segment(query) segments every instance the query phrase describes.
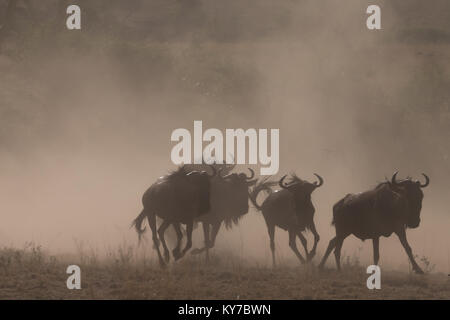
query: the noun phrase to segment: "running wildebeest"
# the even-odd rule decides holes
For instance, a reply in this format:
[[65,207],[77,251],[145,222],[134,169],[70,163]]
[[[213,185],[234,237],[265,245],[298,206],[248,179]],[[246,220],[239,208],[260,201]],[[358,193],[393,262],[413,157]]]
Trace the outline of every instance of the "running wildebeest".
[[206,214],[197,218],[196,221],[201,222],[204,234],[204,248],[192,250],[192,254],[198,254],[206,250],[206,257],[208,260],[208,250],[214,247],[215,241],[222,222],[224,222],[226,229],[230,229],[234,225],[238,224],[239,220],[249,211],[248,196],[248,187],[256,183],[256,179],[252,180],[255,174],[253,170],[249,168],[250,177],[243,173],[229,173],[228,167],[228,174],[223,175],[224,170],[221,167],[217,176],[211,180],[211,210]]
[[[276,182],[264,180],[256,184],[249,196],[252,202],[257,209],[262,212],[267,226],[270,239],[270,246],[272,253],[272,258],[273,266],[276,266],[275,257],[275,245],[274,238],[276,226],[289,232],[289,245],[302,264],[310,260],[315,256],[317,244],[320,238],[316,230],[313,218],[315,210],[311,200],[311,193],[318,187],[322,186],[324,180],[317,174],[315,174],[319,181],[311,183],[301,179],[295,175],[292,176],[291,180],[288,184],[284,184],[285,175],[277,182],[282,189],[272,192],[271,188]],[[305,229],[309,229],[314,234],[314,244],[312,249],[308,255],[307,242],[302,233]],[[262,204],[258,205],[256,200],[259,192],[265,190],[269,195]],[[306,252],[306,261],[298,250],[296,244],[296,237],[298,236]]]
[[[160,264],[163,267],[169,260],[169,252],[164,237],[165,230],[173,223],[179,240],[176,248],[172,251],[173,255],[176,260],[184,256],[187,251],[192,247],[192,233],[194,220],[203,214],[209,212],[210,208],[210,179],[216,175],[215,167],[211,167],[213,171],[213,175],[208,175],[207,171],[188,171],[182,166],[175,171],[158,179],[144,194],[142,200],[143,206],[143,210],[133,222],[133,224],[140,238],[143,233],[142,222],[146,216],[152,232],[154,246],[157,251]],[[180,228],[180,224],[186,224],[187,243],[180,253],[180,246],[182,234]],[[163,220],[158,230],[158,234],[156,232],[156,215]],[[159,248],[158,235],[164,249],[164,254],[165,262],[162,257]]]
[[214,166],[218,173],[215,177],[211,179],[211,211],[195,220],[202,223],[204,238],[204,247],[192,250],[191,254],[198,254],[206,251],[206,258],[208,261],[208,251],[214,246],[217,235],[223,222],[227,230],[232,228],[233,224],[238,224],[239,220],[249,211],[248,198],[248,188],[256,183],[257,179],[253,180],[255,174],[253,170],[249,168],[250,172],[250,177],[242,173],[230,173],[235,168],[235,164],[220,164],[214,163],[209,165],[204,162],[202,164],[198,164],[187,166],[188,169],[195,170],[203,170],[207,166]]
[[352,234],[361,240],[372,239],[373,245],[374,264],[377,265],[379,260],[379,236],[389,237],[392,233],[396,233],[410,260],[414,271],[420,274],[424,273],[416,262],[406,237],[406,228],[417,228],[420,223],[420,214],[422,206],[423,193],[421,189],[427,187],[430,181],[428,176],[423,174],[427,182],[423,184],[410,178],[398,181],[396,177],[399,172],[394,172],[391,181],[382,182],[373,190],[355,194],[348,194],[333,206],[333,224],[336,230],[336,236],[329,243],[328,247],[319,267],[323,267],[330,253],[334,249],[337,268],[340,270],[340,257],[342,245],[345,238]]

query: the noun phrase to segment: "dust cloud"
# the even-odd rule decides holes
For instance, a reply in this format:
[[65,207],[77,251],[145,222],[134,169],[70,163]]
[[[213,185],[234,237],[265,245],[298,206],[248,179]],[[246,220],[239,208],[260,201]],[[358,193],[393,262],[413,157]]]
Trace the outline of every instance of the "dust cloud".
[[[43,14],[44,10],[56,10],[56,0],[36,9],[35,15],[44,17],[30,27],[26,16],[17,16],[16,29],[1,43],[0,70],[0,245],[20,246],[31,240],[54,252],[73,252],[80,241],[100,251],[126,243],[136,245],[138,236],[128,227],[141,209],[141,196],[154,180],[174,167],[170,160],[170,133],[178,127],[192,129],[194,120],[202,120],[205,128],[280,128],[280,170],[278,176],[295,171],[300,177],[311,180],[315,171],[324,177],[326,183],[312,195],[316,210],[315,221],[321,238],[318,256],[322,255],[335,230],[331,225],[331,206],[347,193],[365,191],[399,170],[402,177],[410,175],[418,179],[423,171],[431,177],[431,184],[425,191],[421,227],[407,232],[414,253],[436,265],[435,271],[449,272],[450,264],[448,196],[450,192],[449,152],[450,114],[450,5],[444,1],[423,2],[379,1],[382,12],[382,31],[369,31],[365,26],[367,1],[192,1],[189,6],[179,1],[114,1],[80,2],[85,19],[82,31],[67,31]],[[230,251],[253,263],[270,265],[270,251],[264,218],[252,209],[232,231],[221,230],[216,243],[216,255]],[[381,240],[381,265],[392,268],[408,268],[407,258],[396,238]],[[371,263],[371,243],[349,238],[344,244],[342,253],[365,264]],[[277,254],[282,263],[297,263],[288,246],[287,233],[276,230]],[[201,232],[195,232],[196,245],[200,244]]]

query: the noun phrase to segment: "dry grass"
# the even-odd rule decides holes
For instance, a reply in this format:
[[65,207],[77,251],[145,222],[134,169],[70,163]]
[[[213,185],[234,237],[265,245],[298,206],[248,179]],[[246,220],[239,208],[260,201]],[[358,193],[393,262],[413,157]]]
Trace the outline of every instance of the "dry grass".
[[[135,247],[126,244],[115,250],[110,250],[102,259],[94,250],[86,250],[80,243],[76,257],[52,256],[47,253],[39,246],[29,243],[23,249],[6,248],[0,249],[0,299],[7,299],[450,299],[450,281],[445,274],[429,274],[425,276],[418,276],[410,273],[382,272],[382,290],[367,290],[366,285],[367,274],[356,258],[343,259],[343,272],[338,273],[334,270],[327,270],[319,272],[315,266],[294,266],[282,265],[275,269],[264,266],[246,265],[241,259],[228,254],[224,256],[212,255],[210,261],[207,265],[202,257],[189,256],[163,270],[158,267],[155,260],[138,254]],[[66,269],[68,264],[78,264],[81,268],[82,290],[67,290],[66,285]]]

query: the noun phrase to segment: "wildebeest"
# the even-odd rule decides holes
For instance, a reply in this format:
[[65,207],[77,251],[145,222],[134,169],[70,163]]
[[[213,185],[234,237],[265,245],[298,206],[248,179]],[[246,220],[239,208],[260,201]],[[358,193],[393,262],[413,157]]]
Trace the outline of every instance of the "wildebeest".
[[[230,173],[236,165],[224,164],[212,164],[219,173],[211,180],[211,190],[210,194],[211,200],[211,209],[208,213],[197,218],[196,221],[202,223],[204,238],[204,247],[192,250],[191,254],[198,254],[205,251],[208,260],[208,250],[214,247],[216,238],[222,224],[223,223],[228,230],[241,219],[249,210],[248,199],[248,188],[257,182],[253,179],[255,175],[253,170],[249,168],[250,174],[249,176],[243,173]],[[190,168],[197,170],[203,169],[206,164],[201,164],[197,165],[192,165]]]
[[[165,230],[173,223],[179,239],[177,246],[173,251],[173,255],[175,259],[181,258],[192,247],[192,234],[194,219],[210,211],[210,179],[215,176],[216,172],[212,166],[213,175],[208,175],[207,171],[186,171],[185,167],[181,166],[175,171],[158,179],[144,194],[142,198],[143,210],[133,222],[133,224],[140,238],[145,229],[142,229],[142,222],[146,216],[152,232],[153,242],[158,254],[160,265],[163,266],[169,261],[169,252],[164,237]],[[180,228],[180,224],[186,224],[187,242],[184,249],[180,253],[180,246],[182,234]],[[160,217],[163,221],[158,230],[158,234],[156,232],[156,216]],[[162,257],[159,248],[158,235],[163,247],[165,262]]]
[[[311,183],[301,179],[294,174],[288,184],[284,184],[286,175],[281,178],[278,183],[281,189],[273,192],[271,188],[276,182],[264,180],[256,184],[249,196],[255,207],[262,212],[267,226],[270,239],[270,246],[272,253],[272,258],[273,266],[276,266],[275,257],[275,245],[274,238],[276,226],[289,232],[289,245],[299,259],[301,263],[311,260],[315,255],[317,244],[320,238],[316,230],[313,218],[315,210],[311,200],[311,193],[318,187],[322,186],[324,180],[317,174],[315,174],[319,181]],[[301,234],[305,229],[309,229],[314,234],[314,244],[312,250],[308,254],[306,238]],[[270,194],[264,201],[262,205],[258,205],[256,200],[259,192],[264,190]],[[306,252],[306,261],[296,247],[296,237],[298,236]]]
[[239,220],[249,211],[248,196],[248,187],[256,183],[256,179],[252,180],[255,174],[253,170],[249,168],[250,176],[248,176],[244,173],[230,173],[222,175],[223,170],[220,170],[218,175],[211,181],[211,208],[210,212],[197,218],[196,221],[201,222],[204,234],[204,248],[193,250],[192,253],[197,254],[206,251],[208,260],[208,249],[214,247],[216,237],[223,221],[226,229],[230,229],[234,224],[238,224]]
[[420,274],[424,273],[416,262],[406,237],[406,228],[417,228],[420,223],[420,214],[422,206],[423,193],[421,189],[427,187],[430,181],[428,176],[423,174],[427,182],[423,184],[410,178],[398,181],[396,171],[391,180],[379,184],[375,189],[357,194],[348,194],[333,206],[333,224],[336,230],[336,236],[329,243],[328,247],[319,267],[323,267],[329,255],[334,248],[335,257],[338,270],[340,270],[340,257],[342,245],[345,238],[352,234],[362,240],[372,239],[373,245],[374,264],[377,265],[379,260],[379,236],[389,237],[392,233],[396,233],[410,260],[414,271]]

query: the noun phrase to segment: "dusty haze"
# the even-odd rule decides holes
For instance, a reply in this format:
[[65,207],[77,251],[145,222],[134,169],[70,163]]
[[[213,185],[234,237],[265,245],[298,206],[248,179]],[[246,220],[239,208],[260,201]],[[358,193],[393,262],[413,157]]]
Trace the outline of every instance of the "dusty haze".
[[[382,31],[368,31],[365,26],[367,1],[193,1],[189,7],[178,1],[134,1],[99,1],[95,4],[79,1],[83,11],[82,30],[68,32],[62,23],[48,20],[45,10],[56,10],[56,0],[35,9],[41,19],[32,25],[23,14],[16,19],[18,31],[9,35],[2,43],[0,61],[0,245],[20,246],[32,240],[52,252],[75,252],[80,241],[100,252],[124,243],[137,244],[137,236],[129,226],[141,209],[141,196],[154,180],[174,167],[170,160],[172,130],[182,127],[193,130],[193,120],[202,120],[204,128],[280,128],[280,176],[291,171],[310,181],[315,171],[324,177],[326,183],[312,195],[316,210],[315,220],[321,237],[318,256],[322,254],[334,232],[331,223],[331,206],[347,193],[368,190],[398,169],[401,177],[419,178],[423,171],[431,177],[431,183],[425,192],[420,228],[407,231],[415,255],[428,258],[438,271],[450,272],[450,216],[448,207],[450,190],[450,102],[450,4],[446,1],[372,1],[382,8]],[[263,217],[252,209],[237,227],[230,232],[221,229],[214,252],[232,251],[252,263],[270,264],[269,241]],[[407,257],[396,237],[381,240],[381,265],[392,268],[408,267]],[[371,243],[350,238],[344,242],[343,253],[358,256],[363,263],[371,263]],[[276,235],[278,256],[285,262],[297,263],[288,246],[287,233],[278,229]],[[200,244],[201,232],[195,231],[196,244]],[[6,2],[0,2],[4,14]]]

